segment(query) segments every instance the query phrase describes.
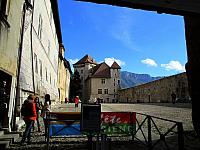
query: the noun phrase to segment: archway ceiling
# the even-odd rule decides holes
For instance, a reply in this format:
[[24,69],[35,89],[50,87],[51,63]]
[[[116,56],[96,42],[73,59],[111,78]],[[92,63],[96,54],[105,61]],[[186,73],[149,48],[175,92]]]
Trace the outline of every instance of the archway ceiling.
[[178,15],[195,14],[193,13],[200,14],[200,0],[77,0],[75,1],[91,2],[101,4],[106,4],[123,7],[127,7],[137,9],[147,10],[152,11],[156,11],[159,13],[164,13]]

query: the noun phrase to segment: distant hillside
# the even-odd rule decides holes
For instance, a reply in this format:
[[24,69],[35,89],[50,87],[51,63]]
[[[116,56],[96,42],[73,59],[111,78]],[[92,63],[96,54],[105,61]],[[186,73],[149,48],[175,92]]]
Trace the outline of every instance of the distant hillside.
[[163,78],[164,77],[152,77],[148,74],[138,74],[125,71],[121,71],[121,88],[127,88],[142,84],[150,82],[156,80]]

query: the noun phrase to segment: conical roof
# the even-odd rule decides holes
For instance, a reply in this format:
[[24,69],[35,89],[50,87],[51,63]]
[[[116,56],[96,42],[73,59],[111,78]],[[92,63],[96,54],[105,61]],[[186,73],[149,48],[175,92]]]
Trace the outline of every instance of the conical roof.
[[74,64],[75,65],[88,63],[97,64],[94,59],[87,54],[87,55],[84,56],[84,57]]
[[111,66],[112,69],[121,69],[121,67],[117,64],[118,63],[114,61],[112,65]]

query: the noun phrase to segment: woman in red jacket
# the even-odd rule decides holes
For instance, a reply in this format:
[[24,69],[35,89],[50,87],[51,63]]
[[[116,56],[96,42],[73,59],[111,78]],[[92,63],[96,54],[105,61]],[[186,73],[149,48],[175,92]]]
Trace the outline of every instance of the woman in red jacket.
[[24,122],[25,121],[26,126],[25,133],[24,131],[23,136],[21,141],[21,145],[25,145],[24,144],[27,137],[27,143],[30,144],[31,132],[32,127],[35,121],[37,116],[36,109],[36,104],[34,102],[34,97],[33,95],[29,95],[27,99],[24,102],[23,106],[26,111],[26,112],[23,117]]
[[78,107],[79,99],[78,95],[77,97],[76,95],[74,102],[75,100],[75,108]]

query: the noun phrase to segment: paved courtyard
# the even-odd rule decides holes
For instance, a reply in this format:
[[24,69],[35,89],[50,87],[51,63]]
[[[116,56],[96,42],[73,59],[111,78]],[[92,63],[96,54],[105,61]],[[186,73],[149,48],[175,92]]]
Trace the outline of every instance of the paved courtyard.
[[[102,111],[107,112],[136,112],[163,118],[172,120],[182,122],[185,131],[189,131],[193,130],[191,118],[191,104],[171,104],[167,103],[161,104],[162,103],[152,104],[121,104],[117,103],[115,104],[102,104]],[[81,144],[87,141],[87,139],[75,138],[67,138],[63,139],[59,139],[54,141],[51,145],[51,149],[57,149],[55,150],[64,149],[87,149],[86,147]],[[21,146],[20,146],[18,142],[22,139],[20,138],[18,139],[16,143],[11,146],[10,149],[26,149],[33,148],[36,150],[42,149],[46,149],[45,138],[44,140],[43,132],[33,132],[32,143],[31,145]],[[80,103],[78,108],[75,108],[74,103],[69,103],[71,104],[62,104],[55,106],[52,107],[52,111],[63,112],[80,112],[81,110],[81,105]],[[127,144],[120,144],[121,139],[119,139],[118,143],[116,143],[112,145],[112,149],[116,150],[120,149],[121,150],[125,149],[124,150],[134,149],[141,150],[146,149],[145,147],[140,144],[135,143],[135,144],[131,143]],[[196,143],[196,139],[188,135],[189,139],[185,140],[191,142],[185,142],[186,149],[188,150],[193,149],[195,150],[200,149],[200,145]],[[155,120],[155,121],[161,129],[165,130],[169,124],[165,122]],[[139,122],[143,120],[145,116],[138,114],[137,118],[138,118]],[[59,144],[59,141],[65,141],[65,143],[64,147]],[[43,122],[41,118],[40,121],[43,126]],[[171,139],[172,143],[174,142],[173,139]],[[176,146],[177,148],[177,144],[175,144]]]
[[[146,103],[134,104],[123,104],[119,103],[109,104],[103,103],[102,105],[101,103],[102,111],[105,112],[136,112],[145,114],[157,117],[159,117],[172,120],[175,121],[184,123],[183,124],[184,130],[193,130],[192,122],[191,117],[191,104],[189,103],[178,103],[174,104],[168,103],[152,103],[144,104]],[[53,111],[62,111],[66,112],[67,111],[71,112],[76,111],[81,111],[81,107],[80,104],[78,108],[74,108],[74,104],[61,104],[53,109]],[[145,116],[141,116],[140,119],[141,119]]]

